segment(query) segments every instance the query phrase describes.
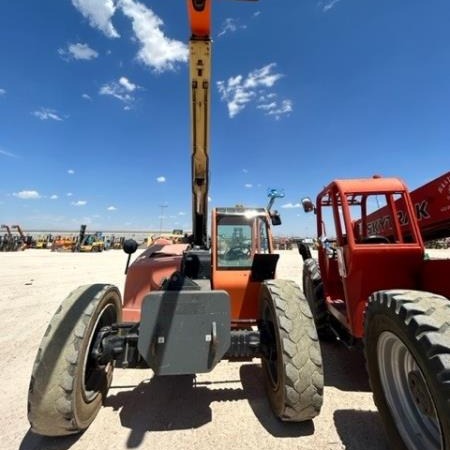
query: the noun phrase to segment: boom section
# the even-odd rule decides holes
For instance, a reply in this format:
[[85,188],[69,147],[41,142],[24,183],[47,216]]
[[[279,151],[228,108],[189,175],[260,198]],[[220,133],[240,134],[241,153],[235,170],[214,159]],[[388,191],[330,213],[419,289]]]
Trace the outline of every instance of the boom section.
[[200,1],[192,0],[188,4],[192,35],[189,42],[189,54],[191,98],[192,167],[193,231],[194,245],[203,248],[207,247],[208,189],[209,185],[209,120],[210,98],[211,66],[210,14],[210,0]]

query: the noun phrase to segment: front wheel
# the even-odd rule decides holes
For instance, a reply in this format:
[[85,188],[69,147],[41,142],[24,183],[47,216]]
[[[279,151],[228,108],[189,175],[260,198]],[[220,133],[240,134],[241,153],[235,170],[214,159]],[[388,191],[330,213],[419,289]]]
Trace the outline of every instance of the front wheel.
[[304,261],[303,270],[303,291],[311,309],[316,327],[320,338],[322,334],[327,334],[328,330],[328,312],[326,302],[324,298],[323,285],[321,277],[320,268],[317,261],[311,258]]
[[49,436],[60,436],[80,432],[87,428],[96,416],[106,395],[112,379],[113,363],[100,366],[91,358],[91,351],[97,336],[102,327],[108,326],[121,320],[121,300],[119,290],[112,285],[95,284],[77,288],[61,304],[52,319],[41,342],[33,368],[28,395],[28,417],[32,430],[39,434]]
[[281,420],[298,422],[312,419],[319,414],[323,400],[323,372],[321,352],[312,314],[307,301],[304,297],[296,283],[289,280],[271,280],[264,282],[261,286],[260,300],[261,320],[261,336],[263,353],[262,362],[267,393],[273,411]]
[[392,290],[375,292],[369,299],[365,320],[365,354],[374,400],[393,448],[413,450],[450,450],[450,301],[444,297],[426,292]]

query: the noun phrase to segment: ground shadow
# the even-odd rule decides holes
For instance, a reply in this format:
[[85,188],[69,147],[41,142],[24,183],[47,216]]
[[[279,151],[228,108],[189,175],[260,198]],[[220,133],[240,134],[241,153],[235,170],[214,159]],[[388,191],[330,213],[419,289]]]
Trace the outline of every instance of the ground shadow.
[[122,426],[131,429],[127,442],[127,448],[135,448],[140,445],[146,432],[151,431],[177,430],[197,428],[211,421],[212,415],[210,406],[211,402],[233,401],[245,399],[246,395],[242,388],[209,389],[204,383],[195,385],[192,376],[163,376],[153,378],[138,385],[135,389],[107,396],[104,406],[111,407],[115,410],[120,410],[119,414]]
[[334,417],[335,426],[343,445],[346,450],[390,450],[378,412],[349,409],[343,410],[335,410]]
[[362,350],[358,348],[349,349],[338,341],[333,341],[329,342],[321,342],[321,346],[324,374],[324,378],[325,386],[333,386],[344,391],[354,391],[371,392],[368,376],[365,365],[365,358]]
[[310,435],[314,433],[314,425],[312,420],[300,423],[292,422],[284,422],[278,419],[272,411],[265,391],[264,382],[264,376],[260,365],[252,364],[241,365],[240,372],[240,376],[245,395],[255,415],[264,428],[274,437],[298,437]]
[[69,449],[72,445],[76,443],[82,435],[82,433],[68,436],[56,437],[49,437],[43,436],[33,433],[30,429],[23,438],[19,448],[19,450],[64,450]]

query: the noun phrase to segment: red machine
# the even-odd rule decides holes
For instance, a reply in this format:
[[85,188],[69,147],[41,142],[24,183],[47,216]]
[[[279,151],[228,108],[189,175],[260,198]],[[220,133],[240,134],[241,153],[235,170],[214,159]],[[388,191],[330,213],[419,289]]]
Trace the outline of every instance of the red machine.
[[[450,172],[447,172],[435,179],[411,192],[410,195],[414,208],[417,221],[424,241],[443,238],[450,236]],[[369,232],[372,234],[381,234],[385,235],[392,232],[391,225],[389,221],[389,214],[385,206],[371,214],[367,217]],[[400,199],[396,206],[399,216],[401,227],[407,228],[407,217],[404,202]]]
[[449,178],[446,174],[414,192],[414,203],[404,183],[395,178],[380,178],[333,181],[318,194],[315,206],[309,198],[303,199],[305,212],[314,211],[317,217],[318,261],[314,260],[306,248],[299,249],[304,259],[303,290],[312,310],[319,334],[323,339],[337,337],[349,346],[363,344],[375,402],[379,410],[393,449],[404,448],[411,450],[434,449],[450,450],[450,260],[430,260],[425,258],[425,251],[419,223],[427,236],[443,236],[449,230],[450,216]]

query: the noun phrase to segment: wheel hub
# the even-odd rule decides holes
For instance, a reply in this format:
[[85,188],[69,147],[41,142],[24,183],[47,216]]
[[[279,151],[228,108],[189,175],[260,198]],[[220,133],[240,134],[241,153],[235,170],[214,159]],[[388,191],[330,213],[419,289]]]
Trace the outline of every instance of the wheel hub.
[[408,373],[408,383],[411,394],[414,401],[418,409],[424,414],[429,417],[434,417],[434,410],[432,400],[429,393],[426,383],[419,370],[413,370]]
[[377,344],[377,354],[380,379],[386,400],[399,432],[407,447],[414,450],[431,449],[436,450],[441,449],[442,433],[431,393],[424,377],[413,355],[403,341],[395,334],[389,331],[385,331],[380,334]]

